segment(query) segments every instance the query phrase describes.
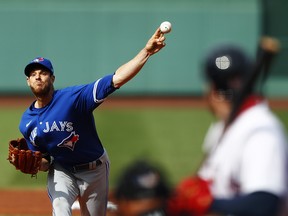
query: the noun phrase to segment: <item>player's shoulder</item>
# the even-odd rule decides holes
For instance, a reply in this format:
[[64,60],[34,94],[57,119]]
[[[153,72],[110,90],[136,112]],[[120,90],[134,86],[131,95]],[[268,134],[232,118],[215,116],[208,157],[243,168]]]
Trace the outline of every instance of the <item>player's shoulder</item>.
[[257,130],[257,131],[261,130],[270,131],[284,131],[284,127],[282,122],[281,121],[269,107],[267,102],[263,102],[256,105],[249,109],[239,116],[239,117],[236,122],[237,128],[242,128],[241,131],[245,131],[249,132]]
[[275,114],[270,108],[267,102],[265,101],[262,102],[252,107],[243,113],[243,115],[239,118],[243,117],[243,121],[249,121],[254,124],[256,125],[258,124],[262,125],[265,124],[269,124],[278,123],[279,121],[278,117]]

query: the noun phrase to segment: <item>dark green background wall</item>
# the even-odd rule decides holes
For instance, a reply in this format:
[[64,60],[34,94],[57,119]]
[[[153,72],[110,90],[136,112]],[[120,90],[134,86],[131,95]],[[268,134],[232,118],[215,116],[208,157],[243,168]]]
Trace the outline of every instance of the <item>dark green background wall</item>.
[[261,34],[263,9],[260,0],[145,0],[84,0],[80,1],[72,0],[52,0],[48,1],[30,0],[12,0],[6,1],[0,0],[0,24],[1,28],[0,53],[0,65],[2,77],[0,81],[0,93],[25,93],[29,92],[23,72],[25,65],[36,56],[43,56],[51,59],[54,66],[56,78],[55,88],[60,88],[70,85],[86,83],[94,80],[106,74],[114,72],[119,66],[132,58],[140,50],[162,21],[169,20],[173,26],[172,32],[167,35],[167,48],[151,58],[145,67],[137,77],[121,89],[117,94],[127,95],[136,94],[181,95],[202,94],[204,85],[201,73],[201,60],[203,56],[210,47],[222,42],[232,42],[244,47],[251,55],[255,53],[257,42]]
[[281,48],[280,52],[274,62],[270,71],[270,78],[267,84],[267,89],[275,95],[287,97],[288,95],[288,82],[287,77],[288,63],[287,59],[288,55],[288,30],[287,26],[288,16],[288,0],[263,0],[262,10],[263,12],[263,21],[262,19],[263,26],[263,34],[268,35],[275,37],[281,42]]

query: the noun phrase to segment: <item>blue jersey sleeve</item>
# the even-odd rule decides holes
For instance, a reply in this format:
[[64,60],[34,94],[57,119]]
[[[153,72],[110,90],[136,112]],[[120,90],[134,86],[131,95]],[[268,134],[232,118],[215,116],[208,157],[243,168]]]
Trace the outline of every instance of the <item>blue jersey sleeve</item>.
[[113,79],[113,75],[108,75],[96,81],[93,93],[94,97],[94,102],[99,103],[99,102],[101,103],[105,98],[116,90],[117,89],[113,86],[112,77]]
[[76,102],[75,107],[76,105],[76,109],[82,111],[80,112],[84,112],[86,111],[90,112],[92,111],[102,103],[108,96],[116,90],[116,88],[114,87],[112,82],[113,74],[112,75],[108,75],[103,77],[99,79],[95,82],[85,85],[72,87],[72,93],[71,97],[67,100],[71,99]]

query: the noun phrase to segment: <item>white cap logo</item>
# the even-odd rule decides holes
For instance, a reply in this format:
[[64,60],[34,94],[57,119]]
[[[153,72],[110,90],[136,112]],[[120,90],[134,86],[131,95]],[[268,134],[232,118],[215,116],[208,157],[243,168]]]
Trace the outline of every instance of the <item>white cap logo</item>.
[[156,186],[158,184],[159,180],[159,175],[158,175],[155,173],[151,171],[151,172],[144,174],[143,175],[138,177],[138,182],[142,187],[147,188],[152,188]]
[[226,56],[220,56],[222,57],[217,57],[215,61],[215,63],[217,67],[218,68],[222,70],[224,70],[228,68],[229,68],[230,64],[230,61],[228,57]]

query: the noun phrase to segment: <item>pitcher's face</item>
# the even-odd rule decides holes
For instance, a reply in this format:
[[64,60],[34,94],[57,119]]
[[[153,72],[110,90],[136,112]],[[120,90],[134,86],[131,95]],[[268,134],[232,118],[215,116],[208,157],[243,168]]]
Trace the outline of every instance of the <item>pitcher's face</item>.
[[29,77],[27,77],[27,83],[31,90],[35,96],[42,96],[42,97],[46,95],[50,92],[53,87],[54,79],[55,81],[55,76],[50,73],[49,71],[42,69],[35,69],[30,72]]

